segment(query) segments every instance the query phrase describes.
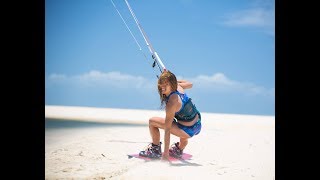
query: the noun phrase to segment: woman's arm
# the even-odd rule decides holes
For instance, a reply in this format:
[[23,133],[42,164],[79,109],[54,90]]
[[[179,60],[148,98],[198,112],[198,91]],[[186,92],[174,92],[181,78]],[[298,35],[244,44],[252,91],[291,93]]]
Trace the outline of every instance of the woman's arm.
[[178,96],[171,96],[171,97],[166,105],[166,115],[165,119],[164,136],[164,151],[162,154],[162,159],[164,160],[168,160],[169,156],[169,152],[170,138],[170,133],[172,124],[177,107],[177,103],[174,102],[178,102]]
[[177,80],[178,84],[179,85],[184,89],[188,89],[192,88],[193,84],[189,81],[185,80]]

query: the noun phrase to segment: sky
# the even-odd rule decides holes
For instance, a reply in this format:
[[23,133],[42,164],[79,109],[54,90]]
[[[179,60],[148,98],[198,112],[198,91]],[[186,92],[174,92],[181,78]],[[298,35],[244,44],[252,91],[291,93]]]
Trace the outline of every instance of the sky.
[[[274,0],[168,0],[127,0],[148,37],[151,44],[168,70],[174,73],[178,79],[184,79],[193,82],[193,88],[185,91],[193,101],[200,112],[238,114],[263,115],[275,115],[275,6]],[[124,0],[113,0],[117,8],[139,44],[140,48],[130,33],[110,0],[45,0],[45,105],[52,105],[155,110],[160,110],[160,100],[157,90],[157,76],[159,69],[152,67],[153,60],[145,42]]]

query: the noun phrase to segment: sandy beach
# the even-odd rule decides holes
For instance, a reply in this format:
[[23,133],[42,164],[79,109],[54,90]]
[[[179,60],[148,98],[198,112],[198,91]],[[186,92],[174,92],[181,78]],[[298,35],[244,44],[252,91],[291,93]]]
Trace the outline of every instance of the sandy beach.
[[[193,156],[190,160],[170,162],[157,161],[147,162],[141,159],[128,158],[127,154],[137,153],[145,148],[151,141],[148,126],[148,118],[154,116],[165,116],[164,111],[141,110],[62,106],[46,106],[45,107],[46,128],[45,133],[45,179],[119,179],[124,180],[129,179],[208,179],[231,180],[248,180],[252,179],[263,180],[275,180],[275,116],[240,115],[234,114],[202,113],[202,130],[200,134],[191,138],[184,152],[189,153]],[[179,139],[172,135],[170,144]],[[163,131],[161,131],[161,141],[163,141]]]

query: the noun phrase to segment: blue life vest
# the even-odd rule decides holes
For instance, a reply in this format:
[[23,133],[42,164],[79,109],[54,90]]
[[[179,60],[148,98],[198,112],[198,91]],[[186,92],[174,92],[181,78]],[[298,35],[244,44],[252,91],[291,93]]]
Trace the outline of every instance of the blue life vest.
[[180,98],[182,102],[182,105],[179,111],[175,113],[175,118],[180,121],[184,121],[188,122],[192,121],[199,112],[194,104],[192,103],[191,98],[188,97],[186,93],[183,94],[178,91],[175,91],[170,93],[166,100],[167,103],[169,99],[172,94],[177,94]]

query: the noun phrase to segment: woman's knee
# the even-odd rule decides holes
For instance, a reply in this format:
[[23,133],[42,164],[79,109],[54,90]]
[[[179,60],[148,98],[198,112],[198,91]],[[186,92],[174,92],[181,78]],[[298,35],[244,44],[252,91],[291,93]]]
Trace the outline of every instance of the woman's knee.
[[150,118],[149,119],[149,125],[153,125],[159,122],[159,118],[157,117],[152,117]]
[[158,117],[151,117],[149,120],[149,126],[160,127],[161,129],[164,124],[164,118]]
[[149,117],[149,124],[153,124],[155,121],[155,117],[151,117],[150,119]]
[[192,137],[180,137],[180,142],[186,143],[187,144],[188,143],[188,139]]

